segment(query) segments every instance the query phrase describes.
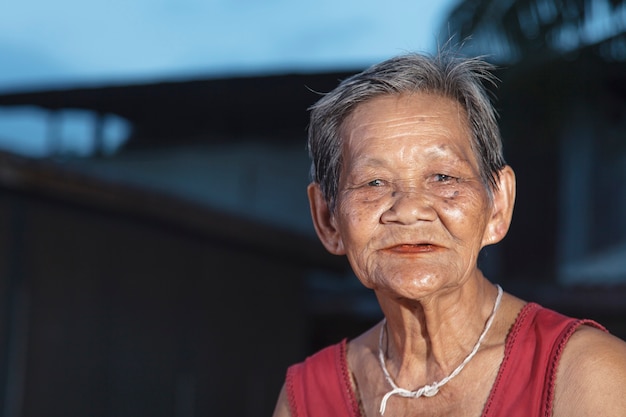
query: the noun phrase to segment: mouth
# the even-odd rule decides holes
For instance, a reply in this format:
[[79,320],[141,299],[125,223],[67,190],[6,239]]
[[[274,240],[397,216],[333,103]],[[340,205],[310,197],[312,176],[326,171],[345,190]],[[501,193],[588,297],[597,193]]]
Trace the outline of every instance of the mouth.
[[388,250],[392,252],[399,253],[404,253],[408,254],[415,253],[427,253],[435,251],[438,247],[432,244],[428,243],[420,243],[416,244],[401,244],[390,247]]

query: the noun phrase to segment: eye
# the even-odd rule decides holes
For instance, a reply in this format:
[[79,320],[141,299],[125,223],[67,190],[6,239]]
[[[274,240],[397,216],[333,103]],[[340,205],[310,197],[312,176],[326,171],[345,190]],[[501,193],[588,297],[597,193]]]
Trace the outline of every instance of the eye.
[[436,174],[435,176],[435,180],[438,182],[450,182],[456,179],[455,178],[449,175],[443,174]]
[[383,180],[379,179],[375,179],[367,183],[368,186],[375,187],[380,187],[384,185],[385,184]]

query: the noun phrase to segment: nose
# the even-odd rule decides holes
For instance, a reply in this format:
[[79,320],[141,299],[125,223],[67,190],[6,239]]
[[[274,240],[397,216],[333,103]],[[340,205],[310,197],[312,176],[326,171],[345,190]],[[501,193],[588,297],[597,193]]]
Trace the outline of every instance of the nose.
[[391,193],[392,202],[389,208],[381,215],[381,222],[386,223],[392,223],[411,224],[420,221],[434,221],[437,216],[436,212],[428,195],[422,191],[414,190],[404,190],[402,191],[395,191]]

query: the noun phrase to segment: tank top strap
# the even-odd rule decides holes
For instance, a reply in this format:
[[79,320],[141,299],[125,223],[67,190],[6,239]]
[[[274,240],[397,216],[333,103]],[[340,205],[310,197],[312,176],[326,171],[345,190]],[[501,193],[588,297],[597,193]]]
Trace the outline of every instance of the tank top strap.
[[589,325],[607,331],[604,327],[591,320],[571,318],[534,303],[528,303],[521,310],[507,337],[504,356],[495,382],[483,412],[483,417],[551,417],[554,397],[554,389],[558,364],[565,346],[572,334],[582,325]]
[[360,417],[359,407],[352,386],[346,356],[347,340],[343,339],[340,343],[329,346],[308,357],[304,361],[289,367],[287,371],[286,382],[287,394],[292,417]]

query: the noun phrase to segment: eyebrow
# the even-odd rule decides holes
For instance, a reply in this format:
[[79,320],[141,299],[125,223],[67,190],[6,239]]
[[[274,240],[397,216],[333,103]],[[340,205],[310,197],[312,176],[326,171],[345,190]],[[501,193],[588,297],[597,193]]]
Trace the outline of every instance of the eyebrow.
[[[445,159],[448,162],[452,162],[456,164],[461,164],[472,165],[469,159],[463,155],[459,155],[454,152],[447,152],[444,150],[450,148],[446,146],[438,146],[426,152],[439,160]],[[385,167],[389,165],[386,159],[375,157],[371,157],[363,157],[355,158],[355,162],[352,166],[379,167]]]

